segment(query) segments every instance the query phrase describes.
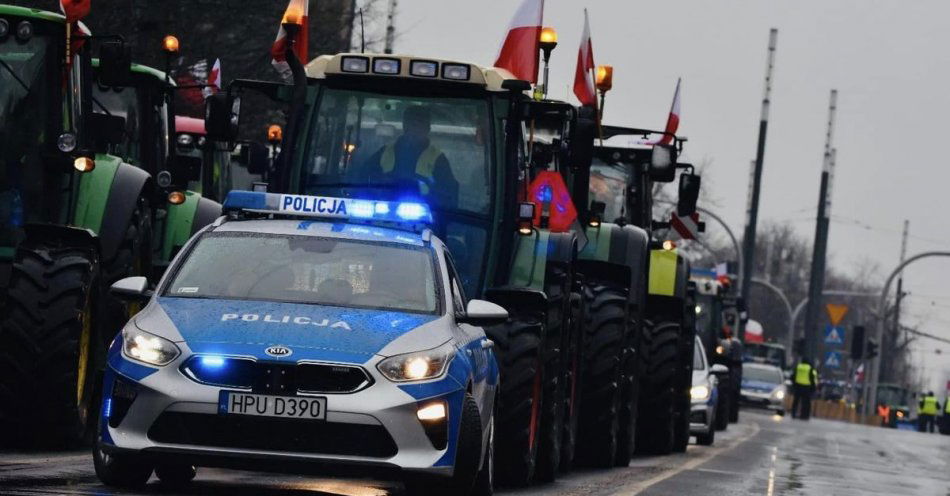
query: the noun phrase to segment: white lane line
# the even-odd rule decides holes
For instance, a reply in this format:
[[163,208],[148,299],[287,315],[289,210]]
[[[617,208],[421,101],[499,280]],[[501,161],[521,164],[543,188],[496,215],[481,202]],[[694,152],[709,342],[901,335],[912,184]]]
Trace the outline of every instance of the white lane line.
[[773,496],[774,494],[775,476],[777,456],[777,446],[773,446],[773,452],[771,456],[771,464],[769,472],[767,491],[767,496]]
[[675,468],[672,468],[644,481],[638,482],[625,486],[621,489],[613,493],[612,496],[632,496],[638,494],[652,486],[657,484],[685,471],[694,469],[710,460],[720,454],[728,452],[755,436],[759,433],[760,429],[757,423],[750,424],[752,428],[750,433],[736,440],[732,445],[722,448],[715,448],[704,450],[703,454]]
[[57,455],[45,457],[25,458],[18,458],[14,457],[0,456],[0,468],[23,465],[44,464],[52,462],[74,461],[85,460],[92,461],[91,453],[83,453],[85,454],[67,455]]

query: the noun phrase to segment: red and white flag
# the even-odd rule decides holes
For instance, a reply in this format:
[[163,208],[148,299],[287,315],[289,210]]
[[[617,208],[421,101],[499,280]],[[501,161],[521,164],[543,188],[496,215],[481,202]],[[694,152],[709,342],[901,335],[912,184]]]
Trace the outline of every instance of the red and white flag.
[[510,23],[509,30],[493,66],[506,69],[518,79],[536,83],[539,66],[540,50],[540,34],[542,30],[543,20],[544,0],[523,0]]
[[680,97],[681,79],[678,79],[671,109],[666,126],[664,136],[659,141],[660,144],[669,144],[673,141],[673,137],[677,131],[680,121]]
[[207,79],[207,86],[202,91],[204,98],[206,98],[220,91],[222,87],[221,64],[220,59],[216,59],[212,69],[209,71]]
[[307,64],[308,60],[308,32],[309,0],[290,0],[289,4],[282,19],[276,39],[271,49],[272,59],[272,64],[279,73],[287,80],[291,79],[292,75],[290,67],[286,60],[286,51],[289,42],[288,35],[282,24],[286,23],[300,24],[300,30],[293,41],[295,53],[302,64]]
[[573,90],[578,99],[582,105],[597,107],[597,102],[595,77],[596,69],[594,58],[587,10],[585,9],[584,29],[579,49],[574,85]]
[[73,23],[80,20],[88,15],[91,9],[91,0],[60,0],[60,8],[66,17],[68,23]]

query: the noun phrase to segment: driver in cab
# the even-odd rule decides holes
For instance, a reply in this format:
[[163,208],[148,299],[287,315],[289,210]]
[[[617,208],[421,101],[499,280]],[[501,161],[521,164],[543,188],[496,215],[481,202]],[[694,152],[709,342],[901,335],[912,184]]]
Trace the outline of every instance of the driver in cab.
[[448,160],[443,152],[431,143],[430,137],[431,127],[431,116],[428,109],[418,104],[406,108],[403,114],[402,135],[393,142],[384,146],[365,161],[365,172],[371,177],[387,176],[398,180],[415,180],[419,186],[419,192],[424,196],[431,198],[437,204],[453,207],[457,204],[459,185],[453,174]]

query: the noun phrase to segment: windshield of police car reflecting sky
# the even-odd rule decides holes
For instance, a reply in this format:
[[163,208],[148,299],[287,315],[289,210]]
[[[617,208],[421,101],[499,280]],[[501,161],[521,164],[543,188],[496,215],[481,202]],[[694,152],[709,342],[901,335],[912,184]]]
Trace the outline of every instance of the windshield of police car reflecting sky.
[[256,234],[221,233],[204,235],[190,252],[165,291],[164,296],[173,297],[269,301],[427,313],[434,313],[439,309],[433,258],[430,248],[387,243],[354,241],[306,236],[287,236]]

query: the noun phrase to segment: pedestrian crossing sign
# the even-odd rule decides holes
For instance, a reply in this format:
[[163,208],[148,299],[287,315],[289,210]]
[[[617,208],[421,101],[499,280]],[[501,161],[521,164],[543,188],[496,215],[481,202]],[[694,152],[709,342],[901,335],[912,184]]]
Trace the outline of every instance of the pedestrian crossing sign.
[[824,342],[827,344],[844,345],[845,341],[845,328],[838,326],[833,326],[829,325],[825,327],[825,337]]
[[840,368],[842,361],[842,356],[840,352],[833,351],[829,351],[826,355],[824,362],[824,366],[830,368]]

